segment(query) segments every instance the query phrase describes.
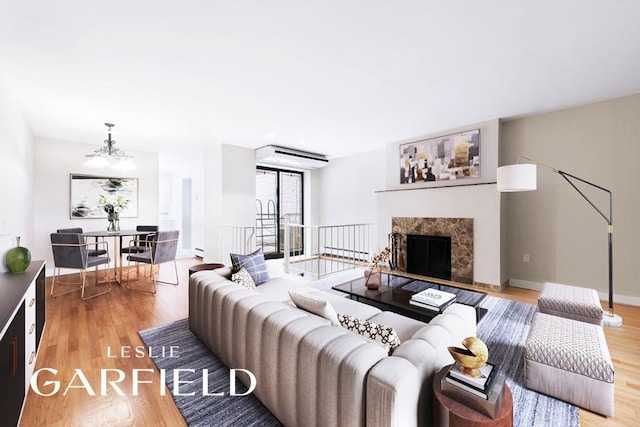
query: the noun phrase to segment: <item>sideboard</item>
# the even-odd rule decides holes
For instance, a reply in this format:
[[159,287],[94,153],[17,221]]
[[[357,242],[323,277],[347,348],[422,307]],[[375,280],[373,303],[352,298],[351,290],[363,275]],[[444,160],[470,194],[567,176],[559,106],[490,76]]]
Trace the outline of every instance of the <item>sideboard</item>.
[[1,424],[11,426],[17,425],[28,389],[35,364],[38,348],[45,324],[45,302],[46,298],[45,273],[45,261],[32,261],[27,270],[22,274],[0,273],[0,404]]

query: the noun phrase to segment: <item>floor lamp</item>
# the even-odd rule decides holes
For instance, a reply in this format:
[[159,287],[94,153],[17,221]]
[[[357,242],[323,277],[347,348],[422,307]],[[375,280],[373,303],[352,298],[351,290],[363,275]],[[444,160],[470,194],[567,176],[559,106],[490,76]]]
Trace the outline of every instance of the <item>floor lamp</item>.
[[[608,227],[608,286],[608,301],[609,311],[605,312],[603,317],[605,326],[622,326],[622,318],[618,315],[614,314],[613,301],[613,263],[612,240],[613,229],[612,222],[612,195],[611,191],[607,189],[571,174],[557,169],[524,156],[519,156],[517,164],[499,167],[497,171],[497,189],[501,192],[509,192],[532,191],[537,189],[536,174],[537,166],[543,167],[562,176],[607,223]],[[596,206],[576,185],[574,181],[578,181],[585,184],[607,193],[609,200],[609,204],[608,215]],[[520,163],[521,160],[525,160],[532,163]]]

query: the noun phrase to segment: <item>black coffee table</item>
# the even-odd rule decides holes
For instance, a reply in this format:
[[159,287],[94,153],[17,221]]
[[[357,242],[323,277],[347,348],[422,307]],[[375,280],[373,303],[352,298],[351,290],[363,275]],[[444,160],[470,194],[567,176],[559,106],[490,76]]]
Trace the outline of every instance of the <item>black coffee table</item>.
[[332,289],[349,294],[349,298],[390,311],[422,321],[428,322],[440,313],[412,305],[408,302],[413,294],[431,288],[456,294],[456,303],[468,305],[476,308],[476,317],[478,322],[488,311],[478,305],[486,298],[487,293],[457,287],[448,285],[387,274],[382,274],[382,286],[377,290],[371,290],[366,287],[364,277],[358,278],[333,287]]

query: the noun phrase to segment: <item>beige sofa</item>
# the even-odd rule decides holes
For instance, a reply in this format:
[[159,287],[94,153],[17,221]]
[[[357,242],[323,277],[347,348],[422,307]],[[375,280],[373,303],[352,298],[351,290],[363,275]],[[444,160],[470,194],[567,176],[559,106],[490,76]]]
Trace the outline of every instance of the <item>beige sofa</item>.
[[[194,273],[190,279],[189,323],[192,331],[205,345],[229,367],[248,369],[256,376],[257,384],[253,394],[286,426],[407,426],[430,425],[432,420],[432,378],[437,371],[453,361],[446,349],[448,345],[459,345],[463,338],[476,334],[475,309],[455,303],[427,324],[326,292],[320,291],[298,276],[271,274],[271,279],[253,291],[227,280],[231,272],[227,269]],[[293,288],[298,292],[311,292],[328,300],[336,311],[394,327],[402,343],[390,357],[386,348],[306,311],[296,308],[288,294]]]

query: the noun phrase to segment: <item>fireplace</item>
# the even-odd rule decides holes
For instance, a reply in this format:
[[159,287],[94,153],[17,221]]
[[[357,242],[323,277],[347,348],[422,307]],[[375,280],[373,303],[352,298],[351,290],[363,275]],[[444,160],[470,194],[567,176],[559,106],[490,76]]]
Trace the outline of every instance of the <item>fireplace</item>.
[[[408,235],[422,236],[447,237],[450,241],[449,257],[450,269],[449,273],[451,281],[469,284],[474,283],[473,263],[474,255],[473,245],[474,237],[473,218],[433,218],[411,217],[392,217],[392,232],[397,234],[397,266],[398,270],[409,273],[407,266],[408,256]],[[432,274],[418,273],[412,273],[432,277],[439,277]],[[425,263],[424,259],[418,263]]]
[[406,243],[407,247],[407,260],[406,271],[409,273],[448,280],[451,280],[451,237],[447,236],[419,235],[408,234]]

